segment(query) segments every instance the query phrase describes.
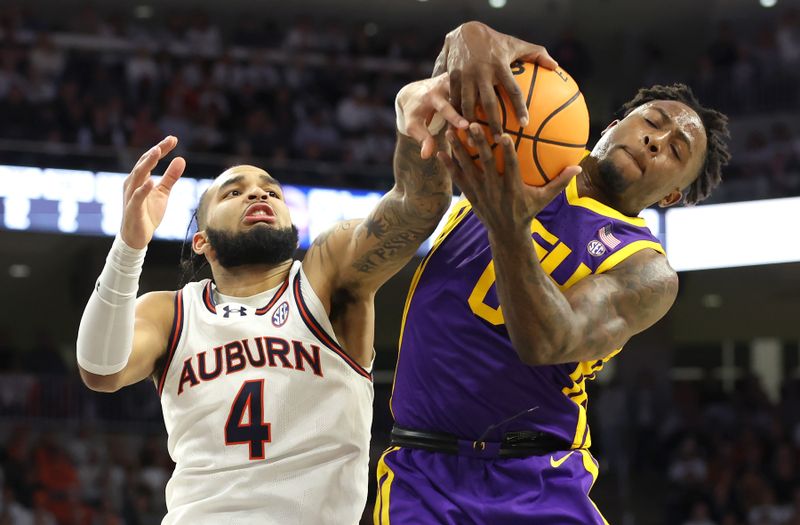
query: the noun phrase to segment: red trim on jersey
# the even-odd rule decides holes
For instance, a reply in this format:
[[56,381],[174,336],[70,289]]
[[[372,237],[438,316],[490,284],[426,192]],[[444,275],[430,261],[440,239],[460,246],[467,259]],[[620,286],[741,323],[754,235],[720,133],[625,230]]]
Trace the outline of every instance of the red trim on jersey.
[[167,353],[167,357],[158,386],[158,395],[161,396],[167,374],[173,358],[175,350],[179,342],[183,327],[183,319],[184,315],[183,308],[183,296],[182,289],[175,293],[174,308],[174,317],[171,331],[168,340]]
[[269,311],[277,302],[289,286],[289,278],[287,275],[287,278],[281,286],[267,305],[263,307],[256,310],[256,315],[263,315]]
[[[255,311],[256,315],[264,315],[274,306],[289,286],[289,279],[287,275],[287,278],[268,303]],[[212,284],[210,280],[203,289],[202,296],[203,303],[210,312],[216,314],[216,305],[213,298],[211,284]]]
[[328,348],[341,357],[355,372],[369,380],[372,381],[372,374],[362,367],[354,360],[337,344],[333,338],[329,336],[312,315],[303,298],[300,285],[300,273],[299,270],[294,279],[293,288],[296,301],[302,319],[311,332]]
[[203,302],[207,309],[212,313],[216,314],[216,310],[211,293],[211,281],[209,281],[203,290],[202,296]]

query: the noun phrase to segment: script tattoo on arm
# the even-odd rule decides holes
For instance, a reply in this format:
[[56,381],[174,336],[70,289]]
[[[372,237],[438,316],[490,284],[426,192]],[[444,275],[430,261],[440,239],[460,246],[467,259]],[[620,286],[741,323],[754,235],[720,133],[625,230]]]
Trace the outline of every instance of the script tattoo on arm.
[[393,274],[412,257],[420,245],[434,230],[449,205],[452,189],[450,178],[443,166],[435,158],[424,160],[420,158],[418,143],[399,133],[394,161],[395,186],[377,205],[356,231],[355,242],[363,248],[355,251],[360,255],[351,262],[352,268],[363,275],[378,272],[385,267]]

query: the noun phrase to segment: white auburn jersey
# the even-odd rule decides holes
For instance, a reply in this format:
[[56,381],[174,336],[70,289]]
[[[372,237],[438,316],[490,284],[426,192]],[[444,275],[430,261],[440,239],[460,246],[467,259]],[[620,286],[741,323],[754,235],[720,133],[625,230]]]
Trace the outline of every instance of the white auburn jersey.
[[368,457],[374,393],[371,374],[348,356],[337,342],[325,310],[306,278],[300,261],[294,261],[288,279],[280,287],[255,297],[263,297],[261,308],[234,303],[215,304],[211,281],[191,282],[176,294],[174,320],[165,367],[158,385],[168,438],[168,450],[176,466],[166,489],[167,514],[162,524],[218,525],[273,524],[277,525],[312,524],[352,525],[358,523],[364,509],[368,487]]

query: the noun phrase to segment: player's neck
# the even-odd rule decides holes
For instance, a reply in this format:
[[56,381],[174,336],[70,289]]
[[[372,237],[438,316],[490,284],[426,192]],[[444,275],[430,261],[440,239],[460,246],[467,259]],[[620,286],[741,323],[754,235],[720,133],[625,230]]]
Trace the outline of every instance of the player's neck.
[[612,198],[602,185],[598,171],[596,158],[587,155],[580,164],[582,171],[577,177],[577,190],[578,196],[590,198],[616,210],[625,215],[632,216],[637,216],[641,210],[629,210],[619,202],[619,199]]
[[215,263],[211,265],[215,284],[218,291],[225,295],[237,297],[245,297],[252,296],[278,286],[286,279],[290,271],[293,261],[289,259],[276,265],[269,266],[265,265],[249,265],[232,268],[225,268]]

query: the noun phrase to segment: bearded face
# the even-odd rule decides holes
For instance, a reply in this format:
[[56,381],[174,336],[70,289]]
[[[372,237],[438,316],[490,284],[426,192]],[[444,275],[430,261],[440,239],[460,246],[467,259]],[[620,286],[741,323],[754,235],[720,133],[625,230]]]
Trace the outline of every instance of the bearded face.
[[216,254],[217,259],[220,265],[225,268],[232,268],[248,265],[274,265],[292,258],[298,244],[298,229],[292,225],[287,228],[254,227],[245,231],[231,232],[210,228],[206,229],[209,242]]

